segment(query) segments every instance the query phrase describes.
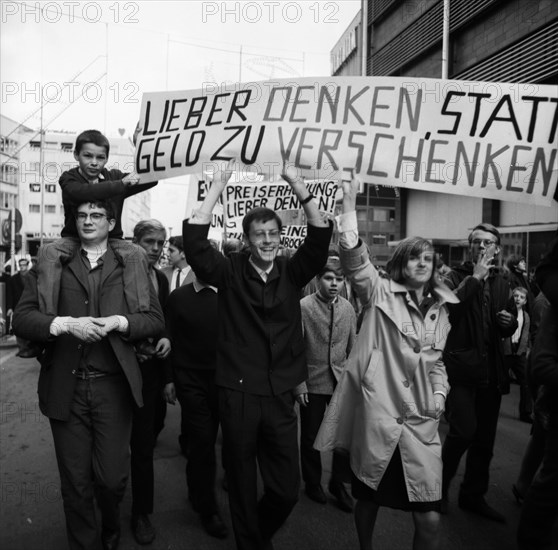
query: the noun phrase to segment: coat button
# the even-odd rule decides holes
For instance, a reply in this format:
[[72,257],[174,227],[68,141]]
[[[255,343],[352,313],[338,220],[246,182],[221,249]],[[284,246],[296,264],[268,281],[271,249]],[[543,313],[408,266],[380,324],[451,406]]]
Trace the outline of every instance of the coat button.
[[87,300],[85,300],[84,303],[87,304],[90,302]]
[[421,347],[417,345],[417,346],[414,347],[414,352],[416,353],[420,353],[421,349]]
[[82,344],[78,344],[77,349],[79,349],[77,350],[82,349]]
[[404,387],[408,388],[410,385],[409,381],[405,380],[403,383]]
[[397,418],[397,422],[398,424],[402,424],[404,423],[404,419],[400,417]]
[[430,318],[431,320],[435,320],[436,318],[436,314],[431,314]]

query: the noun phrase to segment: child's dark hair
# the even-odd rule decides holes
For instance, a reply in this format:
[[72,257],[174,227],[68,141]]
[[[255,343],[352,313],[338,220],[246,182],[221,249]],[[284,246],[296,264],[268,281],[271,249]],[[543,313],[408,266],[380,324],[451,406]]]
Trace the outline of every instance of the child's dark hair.
[[330,257],[322,269],[318,272],[317,277],[319,279],[328,272],[333,272],[337,276],[344,276],[344,275],[339,259],[334,257]]
[[82,148],[85,144],[90,143],[100,147],[104,147],[108,158],[110,150],[110,145],[108,140],[100,131],[96,130],[86,130],[77,136],[74,150],[75,154],[79,154]]
[[184,252],[183,238],[184,237],[176,235],[178,236],[173,236],[169,237],[168,241],[169,245],[171,245],[178,249],[180,252]]

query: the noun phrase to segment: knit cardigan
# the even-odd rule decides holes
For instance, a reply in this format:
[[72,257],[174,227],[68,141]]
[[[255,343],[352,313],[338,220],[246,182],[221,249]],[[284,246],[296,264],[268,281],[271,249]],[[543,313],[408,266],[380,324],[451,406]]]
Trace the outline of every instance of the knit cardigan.
[[306,346],[306,355],[309,374],[308,380],[298,385],[294,391],[295,395],[306,393],[329,395],[333,394],[336,383],[342,372],[356,336],[356,316],[353,308],[349,301],[339,296],[333,303],[329,303],[320,298],[317,292],[302,299],[301,305],[303,332]]

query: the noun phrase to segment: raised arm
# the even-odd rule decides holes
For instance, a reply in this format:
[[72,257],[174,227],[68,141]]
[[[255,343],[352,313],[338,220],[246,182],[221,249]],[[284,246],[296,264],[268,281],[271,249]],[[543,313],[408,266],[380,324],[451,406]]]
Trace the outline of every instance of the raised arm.
[[110,179],[94,184],[87,184],[74,173],[71,171],[62,175],[59,182],[62,192],[64,200],[69,200],[74,203],[78,203],[90,200],[100,200],[109,198],[126,193],[128,184],[123,180],[127,175],[117,170],[111,170],[109,173]]
[[343,191],[342,214],[337,218],[340,238],[340,259],[346,276],[350,279],[352,287],[357,294],[364,308],[370,300],[373,291],[379,279],[379,273],[370,261],[367,246],[359,240],[356,213],[356,199],[361,182],[353,177],[352,181],[343,181]]
[[291,187],[295,195],[302,206],[307,218],[308,224],[318,227],[328,227],[329,223],[320,213],[314,196],[308,190],[304,179],[300,176],[295,166],[290,166],[285,160],[281,176]]
[[203,225],[210,222],[213,210],[229,181],[232,175],[235,160],[230,158],[224,170],[218,170],[214,172],[212,182],[203,202],[199,209],[195,211],[189,221],[190,225]]
[[321,214],[314,197],[308,190],[304,179],[298,175],[297,169],[284,162],[281,176],[290,186],[305,212],[307,220],[307,235],[303,243],[289,260],[289,274],[297,286],[304,287],[317,273],[327,261],[327,254],[333,228],[333,223]]
[[194,211],[191,218],[183,221],[183,230],[182,230],[184,250],[187,260],[197,277],[205,282],[220,288],[228,262],[221,253],[214,249],[208,239],[209,224],[211,220],[212,212],[215,206],[232,175],[234,160],[230,159],[223,171],[219,170],[214,173],[212,183],[200,208]]

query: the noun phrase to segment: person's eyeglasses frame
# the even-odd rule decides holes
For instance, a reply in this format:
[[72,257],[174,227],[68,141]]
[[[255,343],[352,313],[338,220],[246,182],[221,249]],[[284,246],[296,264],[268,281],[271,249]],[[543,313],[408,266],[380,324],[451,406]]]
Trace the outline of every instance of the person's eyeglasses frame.
[[488,239],[474,239],[471,241],[471,245],[476,246],[485,245],[483,246],[488,247],[492,245],[498,245],[497,241]]
[[75,217],[76,218],[76,222],[79,221],[83,223],[89,219],[93,222],[96,223],[100,222],[103,218],[108,218],[107,214],[102,213],[98,212],[87,213],[83,212],[78,212]]

